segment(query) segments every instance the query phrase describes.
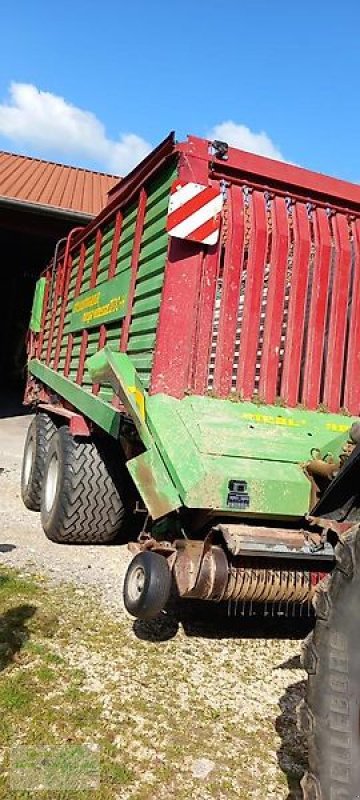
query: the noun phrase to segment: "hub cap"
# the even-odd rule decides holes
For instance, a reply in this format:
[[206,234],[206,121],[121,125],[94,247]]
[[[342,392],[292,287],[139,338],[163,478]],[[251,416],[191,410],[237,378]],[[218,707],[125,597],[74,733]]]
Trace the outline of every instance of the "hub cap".
[[128,583],[128,593],[130,598],[132,602],[136,602],[139,598],[144,590],[145,582],[145,574],[143,569],[141,566],[137,566],[136,568],[130,576]]
[[24,461],[24,482],[27,487],[30,479],[34,456],[34,442],[33,438],[30,438],[27,446]]
[[56,453],[54,453],[51,458],[47,472],[46,478],[45,493],[45,507],[47,512],[50,512],[53,506],[54,501],[57,487],[59,471],[59,466],[58,459]]

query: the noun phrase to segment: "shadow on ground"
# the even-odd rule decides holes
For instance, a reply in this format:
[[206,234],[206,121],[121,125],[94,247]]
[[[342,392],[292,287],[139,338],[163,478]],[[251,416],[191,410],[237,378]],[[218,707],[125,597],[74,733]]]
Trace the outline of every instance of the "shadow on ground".
[[[35,606],[26,604],[22,604],[6,611],[0,614],[0,671],[4,670],[8,665],[16,660],[19,652],[30,637],[30,633],[27,626],[28,621],[33,617],[37,610]],[[0,576],[0,589],[8,580],[7,576]]]
[[[210,639],[288,639],[301,642],[308,634],[313,627],[313,619],[308,617],[236,616],[229,616],[227,605],[188,600],[170,602],[166,612],[152,620],[136,620],[133,625],[134,634],[141,640],[152,642],[165,642],[175,637],[181,626],[187,636]],[[300,786],[300,780],[307,767],[307,753],[306,742],[297,729],[296,708],[305,694],[306,685],[304,680],[298,680],[287,687],[286,691],[279,701],[280,713],[275,722],[275,728],[281,740],[281,744],[277,752],[278,763],[287,780],[288,790],[287,800],[302,800],[303,795]],[[294,670],[294,674],[301,669],[300,659],[298,655],[283,664],[273,666],[277,669]]]
[[[280,714],[277,718],[275,724],[276,730],[281,740],[281,746],[277,752],[278,764],[287,778],[288,792],[287,800],[302,800],[303,796],[300,785],[300,781],[308,766],[307,743],[303,734],[297,728],[297,707],[306,694],[306,680],[298,680],[287,687],[286,691],[279,701],[280,709]],[[301,670],[300,656],[296,656],[278,667],[279,669]]]
[[136,637],[144,641],[159,642],[166,641],[175,637],[181,625],[187,636],[214,639],[225,639],[229,638],[252,639],[257,638],[302,640],[312,628],[313,620],[307,617],[263,616],[253,616],[229,614],[227,604],[190,600],[173,600],[167,607],[166,612],[151,620],[136,620],[133,624],[133,629]]

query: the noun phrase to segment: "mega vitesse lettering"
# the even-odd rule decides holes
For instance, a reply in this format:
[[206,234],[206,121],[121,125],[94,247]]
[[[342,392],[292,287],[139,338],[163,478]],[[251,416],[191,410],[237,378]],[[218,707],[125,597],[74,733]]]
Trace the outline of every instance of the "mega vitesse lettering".
[[87,291],[78,296],[74,301],[71,312],[70,323],[69,329],[71,332],[97,326],[103,323],[123,318],[126,314],[130,276],[130,270],[120,275],[93,289]]

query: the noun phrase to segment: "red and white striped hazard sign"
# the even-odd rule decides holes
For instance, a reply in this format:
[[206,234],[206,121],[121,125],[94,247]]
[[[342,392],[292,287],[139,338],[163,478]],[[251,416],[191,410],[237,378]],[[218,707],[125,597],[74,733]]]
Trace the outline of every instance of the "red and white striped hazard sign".
[[172,184],[170,195],[167,222],[167,231],[172,236],[208,245],[214,245],[218,240],[220,225],[220,216],[223,205],[223,196],[218,187],[206,186],[192,182],[184,183],[178,180]]

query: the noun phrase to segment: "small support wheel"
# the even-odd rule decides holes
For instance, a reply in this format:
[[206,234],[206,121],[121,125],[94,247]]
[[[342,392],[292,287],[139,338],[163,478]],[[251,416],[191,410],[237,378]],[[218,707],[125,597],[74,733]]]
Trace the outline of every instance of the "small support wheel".
[[171,573],[166,558],[159,554],[148,550],[137,554],[130,564],[125,577],[123,595],[125,608],[131,615],[141,619],[149,619],[157,616],[165,606],[169,598],[171,587]]

